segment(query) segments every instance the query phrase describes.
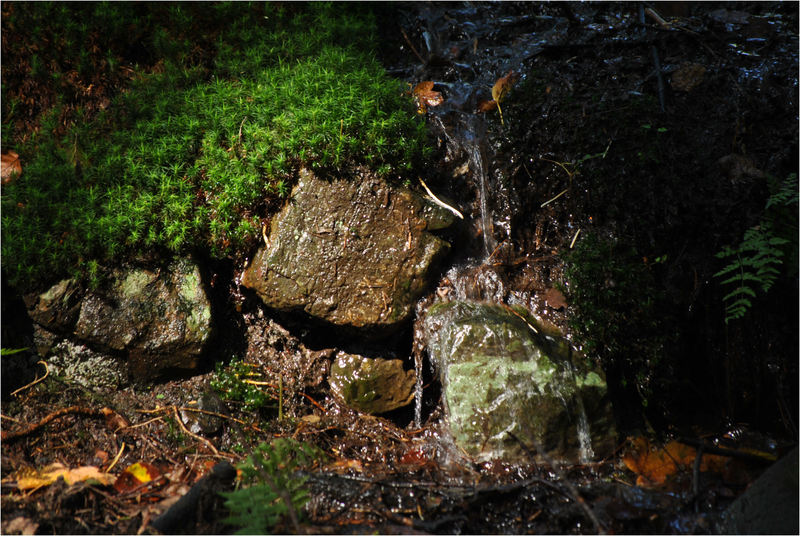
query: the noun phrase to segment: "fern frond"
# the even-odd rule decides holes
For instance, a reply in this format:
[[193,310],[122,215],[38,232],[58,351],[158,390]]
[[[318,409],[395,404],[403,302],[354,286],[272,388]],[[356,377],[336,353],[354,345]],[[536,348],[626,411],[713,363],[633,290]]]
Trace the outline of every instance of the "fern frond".
[[311,497],[305,486],[307,478],[299,473],[300,469],[308,467],[325,455],[313,446],[287,438],[279,438],[268,444],[263,443],[258,446],[245,462],[239,465],[244,483],[253,482],[251,486],[221,494],[227,499],[225,504],[231,514],[224,522],[241,528],[236,534],[264,534],[272,532],[278,523],[288,516],[294,521],[299,517],[298,513]]

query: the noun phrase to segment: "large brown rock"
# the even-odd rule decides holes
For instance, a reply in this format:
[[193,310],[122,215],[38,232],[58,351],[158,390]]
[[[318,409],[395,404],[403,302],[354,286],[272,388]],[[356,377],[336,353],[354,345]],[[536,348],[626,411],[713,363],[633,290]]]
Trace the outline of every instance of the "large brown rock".
[[369,176],[352,180],[325,181],[304,170],[288,204],[272,221],[269,244],[258,251],[243,277],[243,285],[253,289],[269,307],[282,311],[303,311],[313,317],[335,325],[356,328],[392,328],[410,318],[416,302],[428,285],[438,261],[449,251],[450,244],[427,231],[444,228],[452,223],[452,214],[407,189],[392,187],[382,180]]

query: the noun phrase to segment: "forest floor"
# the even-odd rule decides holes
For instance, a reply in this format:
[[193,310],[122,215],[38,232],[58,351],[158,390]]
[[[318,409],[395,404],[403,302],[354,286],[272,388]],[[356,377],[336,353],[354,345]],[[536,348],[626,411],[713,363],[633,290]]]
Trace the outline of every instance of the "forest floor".
[[[621,439],[618,451],[609,459],[582,465],[476,463],[463,458],[443,438],[439,400],[433,400],[422,428],[415,428],[411,409],[378,418],[346,409],[322,386],[285,393],[271,381],[269,407],[256,409],[232,401],[205,415],[219,419],[217,430],[208,434],[190,431],[190,419],[204,393],[225,394],[209,386],[231,370],[208,367],[195,376],[98,393],[52,375],[2,397],[2,528],[4,533],[153,533],[152,523],[194,485],[194,503],[160,526],[177,533],[233,533],[220,492],[234,489],[232,479],[200,480],[220,461],[242,462],[258,443],[288,437],[317,447],[324,454],[300,468],[311,497],[296,524],[288,514],[273,527],[276,532],[335,533],[712,533],[717,516],[773,461],[797,442],[797,278],[779,281],[771,294],[757,303],[747,323],[724,325],[723,292],[713,282],[715,250],[738,241],[745,230],[758,223],[769,195],[766,174],[781,180],[797,169],[797,5],[771,4],[701,7],[661,23],[648,15],[646,34],[623,24],[620,6],[545,7],[531,16],[528,5],[507,4],[499,14],[484,6],[475,17],[494,17],[516,35],[534,31],[560,17],[566,24],[561,37],[523,61],[523,80],[502,105],[509,129],[492,124],[488,135],[497,156],[491,167],[510,177],[523,207],[536,207],[569,185],[568,202],[515,216],[512,248],[497,258],[509,288],[545,291],[562,279],[565,267],[556,254],[573,240],[575,226],[606,231],[635,249],[671,305],[662,311],[681,338],[668,344],[681,358],[658,370],[659,378],[646,385],[652,390],[650,422],[661,432],[684,441],[648,442]],[[398,23],[385,14],[379,21],[386,27],[385,63],[411,83],[434,79],[447,100],[447,84],[468,60],[469,46],[426,53],[425,32],[446,20],[447,5],[404,9]],[[131,77],[124,69],[93,79],[73,80],[82,108],[99,111]],[[39,107],[54,102],[52,86],[22,76],[19,88]],[[750,455],[714,454],[702,466],[694,448],[699,444]],[[3,280],[3,333],[17,310]],[[550,321],[568,331],[567,307],[545,307]],[[16,133],[36,130],[41,109],[19,118]],[[657,47],[666,70],[661,81],[652,67],[652,47]],[[11,62],[12,34],[3,29],[4,64]],[[101,65],[105,51],[87,49],[90,63]],[[237,314],[254,316],[259,308],[248,300]],[[492,79],[506,74],[495,61]],[[36,365],[38,378],[47,374],[46,365]],[[608,158],[582,159],[607,150]],[[490,45],[504,36],[486,35]],[[774,378],[788,378],[789,385],[776,384]],[[453,163],[442,164],[444,177]]]

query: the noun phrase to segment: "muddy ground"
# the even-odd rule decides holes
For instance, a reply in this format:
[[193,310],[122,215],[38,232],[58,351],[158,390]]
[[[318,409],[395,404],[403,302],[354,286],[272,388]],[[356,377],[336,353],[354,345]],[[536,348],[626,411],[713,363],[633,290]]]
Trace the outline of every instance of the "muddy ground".
[[[412,407],[376,418],[351,411],[332,398],[324,381],[297,373],[276,389],[281,371],[301,369],[290,361],[300,345],[320,352],[336,343],[293,319],[275,318],[235,286],[236,266],[212,265],[216,306],[228,314],[205,367],[196,375],[106,392],[89,390],[52,375],[13,394],[4,385],[2,415],[2,532],[73,533],[139,533],[220,460],[240,461],[258,442],[289,436],[316,445],[327,455],[307,470],[311,498],[298,530],[311,533],[676,533],[713,532],[717,516],[769,464],[750,457],[725,473],[682,472],[655,489],[636,486],[637,475],[622,462],[628,434],[646,432],[693,441],[731,441],[776,457],[797,442],[797,278],[780,280],[744,321],[725,326],[713,253],[757,223],[768,195],[764,174],[780,179],[797,170],[797,5],[780,3],[676,4],[674,10],[639,21],[638,6],[625,4],[421,4],[378,7],[378,16],[387,38],[381,54],[389,71],[413,85],[428,79],[461,111],[491,97],[491,83],[512,68],[522,76],[503,102],[504,124],[487,116],[486,149],[496,194],[489,200],[496,224],[490,268],[504,280],[505,297],[524,297],[534,312],[570,334],[570,306],[547,301],[545,294],[563,280],[563,258],[578,230],[595,231],[634,248],[650,271],[660,294],[660,315],[674,337],[665,342],[669,359],[653,367],[648,408],[642,408],[639,394],[621,386],[614,395],[621,429],[620,450],[610,459],[577,466],[478,464],[467,459],[442,439],[439,391],[435,378],[426,377],[424,423],[415,428]],[[220,409],[221,428],[210,434],[193,434],[178,421],[181,410],[212,390],[215,359],[228,359],[232,348],[247,349],[233,329],[259,324],[267,334],[250,357],[271,402],[254,410],[229,400]],[[452,174],[464,157],[444,140],[451,126],[446,108],[427,110],[441,160],[431,186],[470,210],[473,222],[455,241],[453,265],[482,256],[477,185]],[[140,461],[155,466],[151,483],[118,488],[59,482],[23,491],[14,484],[24,468],[42,468],[57,461],[67,467],[94,466],[115,474]],[[215,494],[225,483],[213,486],[171,531],[190,533],[230,533],[222,500]],[[3,287],[3,345],[30,327],[12,291]],[[410,360],[412,327],[387,345]],[[285,519],[275,530],[289,533],[298,529]],[[466,94],[455,83],[468,79],[476,82]],[[654,47],[663,71],[660,78],[654,69]],[[566,188],[563,200],[540,206]],[[442,294],[451,283],[444,274],[438,290]],[[32,367],[40,378],[45,367]]]

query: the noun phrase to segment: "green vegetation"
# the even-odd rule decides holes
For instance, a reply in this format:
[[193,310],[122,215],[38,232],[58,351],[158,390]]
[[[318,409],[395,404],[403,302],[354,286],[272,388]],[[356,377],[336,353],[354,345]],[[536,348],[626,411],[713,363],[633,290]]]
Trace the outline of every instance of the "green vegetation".
[[634,249],[610,239],[605,239],[589,232],[566,257],[565,277],[568,282],[568,294],[573,311],[570,325],[582,350],[588,355],[600,356],[605,369],[617,373],[622,384],[634,386],[646,406],[651,392],[652,375],[657,364],[661,361],[665,339],[661,315],[657,309],[660,293],[651,272]]
[[308,468],[325,456],[322,452],[311,445],[288,438],[279,438],[268,444],[264,443],[260,444],[244,463],[238,465],[242,472],[242,481],[247,487],[221,494],[227,499],[225,503],[230,512],[230,516],[225,523],[240,527],[238,534],[268,534],[275,530],[277,524],[289,517],[295,531],[300,532],[299,524],[301,520],[302,508],[308,501],[310,497],[304,485],[307,478],[297,473],[300,470]]
[[[77,106],[70,110],[74,123],[62,125],[65,104],[57,104],[42,116],[40,130],[15,148],[23,161],[23,176],[2,189],[3,266],[12,283],[24,289],[69,275],[97,277],[98,266],[126,255],[149,255],[155,252],[205,251],[215,258],[241,255],[256,243],[270,208],[288,195],[298,167],[307,166],[322,174],[345,173],[363,164],[383,175],[399,175],[411,171],[426,151],[425,124],[417,118],[400,82],[389,79],[370,51],[374,46],[375,25],[367,11],[343,5],[311,4],[286,8],[235,3],[202,5],[225,23],[212,44],[216,54],[198,63],[196,47],[177,31],[155,25],[148,47],[160,61],[150,72],[137,72],[128,89],[115,96],[107,109],[91,114]],[[92,26],[72,20],[83,11],[33,3],[29,9],[47,14],[59,11],[77,54],[82,33],[91,34]],[[131,27],[124,17],[138,15],[145,26],[141,7],[115,3],[102,5],[113,36]],[[196,21],[187,11],[199,6],[176,4],[169,7],[170,28],[188,27]],[[11,149],[11,123],[4,118],[3,147]],[[59,71],[43,65],[40,70],[57,77]]]
[[715,257],[722,259],[731,258],[730,262],[721,270],[715,273],[715,277],[728,277],[719,283],[733,289],[722,298],[725,303],[725,323],[743,317],[753,304],[751,300],[757,297],[755,286],[764,293],[768,292],[780,274],[779,268],[783,263],[783,258],[787,252],[785,246],[790,245],[789,256],[794,256],[793,272],[797,271],[797,217],[798,189],[797,174],[790,174],[767,200],[765,216],[759,224],[747,230],[740,244],[734,248],[726,245]]
[[226,367],[220,362],[216,363],[215,374],[210,381],[211,387],[217,391],[222,399],[242,403],[242,411],[252,412],[267,408],[275,408],[282,393],[278,393],[277,386],[273,387],[262,380],[261,376],[253,366],[240,360],[233,359]]

